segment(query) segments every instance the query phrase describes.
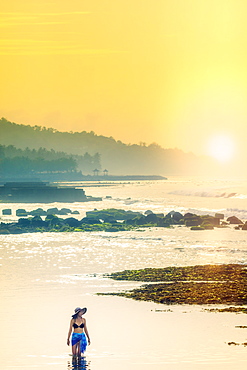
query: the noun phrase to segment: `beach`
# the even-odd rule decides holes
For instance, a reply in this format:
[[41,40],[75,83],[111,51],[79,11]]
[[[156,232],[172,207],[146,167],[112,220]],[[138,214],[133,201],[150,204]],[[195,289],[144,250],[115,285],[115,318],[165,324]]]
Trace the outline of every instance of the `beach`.
[[[247,325],[247,314],[211,312],[204,310],[222,305],[167,305],[150,302],[140,302],[121,297],[109,296],[99,296],[95,293],[119,292],[141,286],[142,282],[116,281],[106,278],[104,274],[130,269],[153,268],[172,266],[187,266],[211,264],[247,263],[247,232],[233,228],[196,231],[183,227],[168,228],[150,228],[140,231],[72,233],[39,233],[15,235],[0,235],[1,249],[0,271],[1,291],[1,369],[29,368],[54,369],[69,369],[76,368],[70,355],[71,351],[66,342],[70,318],[76,306],[88,307],[86,317],[92,344],[86,352],[86,368],[92,370],[150,369],[155,370],[172,369],[176,370],[193,369],[227,370],[234,368],[241,370],[246,368],[246,348],[242,343],[247,342],[247,329],[237,327]],[[161,183],[151,182],[90,187],[90,194],[103,197],[103,202],[95,204],[65,204],[70,208],[80,210],[78,217],[84,217],[86,210],[116,207],[144,212],[148,209],[159,212],[195,210],[199,212],[221,212],[247,219],[247,193],[242,183],[200,183],[195,180],[175,180]],[[28,207],[33,209],[43,204],[36,204]],[[23,208],[20,203],[10,207]],[[3,203],[0,208],[8,208]],[[232,193],[236,194],[231,197],[226,197]],[[219,193],[227,195],[219,197]]]

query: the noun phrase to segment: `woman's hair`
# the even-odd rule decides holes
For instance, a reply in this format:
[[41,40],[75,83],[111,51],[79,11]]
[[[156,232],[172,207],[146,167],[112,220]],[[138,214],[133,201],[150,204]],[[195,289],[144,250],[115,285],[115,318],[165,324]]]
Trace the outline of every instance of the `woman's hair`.
[[72,316],[73,319],[76,319],[78,315],[79,312],[73,315]]

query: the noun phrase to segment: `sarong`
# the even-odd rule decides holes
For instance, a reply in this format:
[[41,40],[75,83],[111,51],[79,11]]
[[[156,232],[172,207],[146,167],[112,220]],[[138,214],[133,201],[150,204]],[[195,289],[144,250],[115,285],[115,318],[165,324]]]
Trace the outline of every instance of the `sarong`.
[[87,345],[87,341],[85,333],[72,333],[72,346],[73,346],[79,342],[80,342],[80,347],[81,353],[84,353],[86,349]]

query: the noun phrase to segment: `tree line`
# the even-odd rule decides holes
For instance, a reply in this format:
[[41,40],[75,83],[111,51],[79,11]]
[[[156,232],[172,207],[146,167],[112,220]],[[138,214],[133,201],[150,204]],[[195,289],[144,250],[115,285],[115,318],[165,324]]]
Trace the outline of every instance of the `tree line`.
[[85,174],[92,173],[96,166],[99,170],[101,167],[99,154],[91,155],[87,152],[83,155],[77,156],[70,155],[64,152],[58,152],[52,149],[48,150],[45,148],[33,149],[27,148],[23,149],[17,148],[13,145],[0,145],[0,173],[2,177],[9,176],[16,176],[39,175],[43,173],[49,173],[82,172]]
[[83,173],[91,173],[95,169],[103,171],[105,168],[111,175],[178,175],[205,174],[208,169],[212,170],[215,165],[212,160],[208,157],[197,156],[192,153],[186,153],[176,148],[170,149],[166,149],[155,143],[148,145],[144,143],[136,144],[126,144],[113,138],[95,134],[93,131],[88,132],[84,131],[78,132],[61,132],[51,128],[47,128],[39,126],[33,126],[13,123],[4,118],[0,119],[0,144],[12,145],[24,151],[27,158],[30,158],[29,153],[31,150],[31,157],[42,154],[42,158],[47,159],[58,159],[58,157],[73,158],[77,164],[77,169]]

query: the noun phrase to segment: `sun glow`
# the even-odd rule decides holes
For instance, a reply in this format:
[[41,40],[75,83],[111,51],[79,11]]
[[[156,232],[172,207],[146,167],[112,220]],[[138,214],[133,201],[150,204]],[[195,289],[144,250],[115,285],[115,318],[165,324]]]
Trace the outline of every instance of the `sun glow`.
[[234,155],[234,143],[231,137],[223,134],[218,135],[214,136],[209,140],[208,147],[208,154],[216,159],[221,162],[226,162],[232,159]]

